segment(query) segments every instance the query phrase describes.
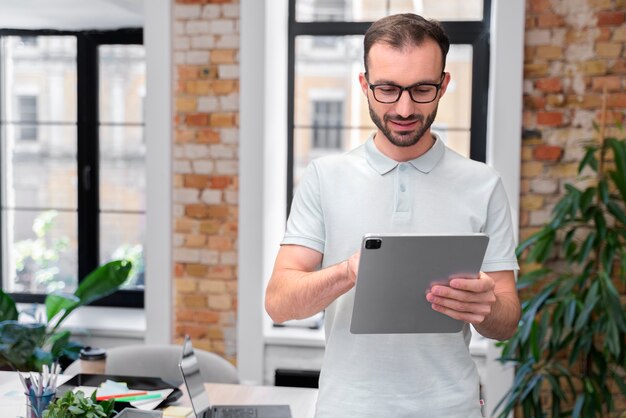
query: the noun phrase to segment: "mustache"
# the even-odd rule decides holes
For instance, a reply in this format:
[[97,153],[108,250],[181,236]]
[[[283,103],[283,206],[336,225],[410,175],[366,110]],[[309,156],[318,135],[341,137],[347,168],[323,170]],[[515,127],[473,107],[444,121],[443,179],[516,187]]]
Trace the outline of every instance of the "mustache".
[[420,114],[414,114],[406,117],[404,117],[397,115],[385,115],[384,118],[387,121],[410,122],[414,122],[418,121],[420,122],[424,122],[424,116]]

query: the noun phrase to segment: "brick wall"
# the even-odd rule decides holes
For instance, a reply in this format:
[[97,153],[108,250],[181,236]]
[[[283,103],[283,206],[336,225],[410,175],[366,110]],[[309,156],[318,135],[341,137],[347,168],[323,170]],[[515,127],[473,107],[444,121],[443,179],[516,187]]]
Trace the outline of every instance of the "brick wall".
[[175,105],[173,170],[174,226],[174,341],[180,343],[185,333],[193,338],[195,346],[222,355],[235,363],[236,356],[237,260],[238,190],[239,5],[237,0],[176,0],[174,7],[174,101]]
[[525,238],[544,224],[548,219],[555,202],[560,197],[564,184],[574,180],[583,149],[580,145],[582,140],[594,138],[593,121],[599,121],[602,92],[605,85],[608,91],[608,119],[623,118],[626,105],[626,23],[626,0],[527,0],[524,75],[524,98],[520,227],[521,237]]
[[[576,183],[577,168],[583,152],[581,141],[597,137],[592,122],[599,122],[603,88],[607,88],[607,121],[625,120],[626,96],[626,0],[526,0],[525,58],[524,63],[524,97],[520,225],[520,238],[524,239],[537,230],[549,219],[552,209],[568,182]],[[615,399],[619,413],[626,411],[626,400],[621,396]],[[606,133],[622,138],[624,134],[611,127]]]

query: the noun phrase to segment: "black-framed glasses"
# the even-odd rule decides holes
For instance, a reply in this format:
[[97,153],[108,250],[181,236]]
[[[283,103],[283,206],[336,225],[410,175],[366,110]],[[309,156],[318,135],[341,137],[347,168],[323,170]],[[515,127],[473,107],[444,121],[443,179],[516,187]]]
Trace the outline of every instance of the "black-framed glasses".
[[393,84],[372,84],[368,84],[373,93],[374,99],[379,102],[385,104],[391,104],[398,101],[404,91],[408,92],[410,97],[413,102],[422,104],[431,102],[435,100],[445,78],[445,73],[442,73],[442,77],[440,83],[436,84],[432,83],[418,83],[404,87]]

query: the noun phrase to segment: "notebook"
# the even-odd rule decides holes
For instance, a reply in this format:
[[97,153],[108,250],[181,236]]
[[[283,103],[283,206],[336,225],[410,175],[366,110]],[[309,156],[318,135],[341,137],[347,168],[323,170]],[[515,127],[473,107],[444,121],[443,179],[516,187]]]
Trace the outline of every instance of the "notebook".
[[350,331],[355,334],[446,333],[455,333],[461,331],[464,323],[433,310],[425,296],[428,289],[434,284],[447,285],[451,277],[477,277],[483,260],[489,239],[485,234],[477,234],[434,235],[412,234],[368,234],[363,237]]
[[194,414],[198,418],[291,418],[291,414],[289,405],[211,405],[208,394],[205,388],[203,379],[200,373],[198,361],[194,353],[190,338],[186,335],[179,365],[189,396]]

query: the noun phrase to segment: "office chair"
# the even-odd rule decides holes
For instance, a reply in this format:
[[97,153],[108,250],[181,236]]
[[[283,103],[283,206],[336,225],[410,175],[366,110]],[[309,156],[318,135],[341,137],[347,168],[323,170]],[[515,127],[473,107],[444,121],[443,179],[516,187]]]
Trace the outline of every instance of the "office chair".
[[[181,357],[182,347],[178,345],[129,345],[107,349],[107,354],[105,370],[105,374],[150,377],[158,377],[169,382],[182,382],[182,376],[178,365]],[[201,374],[205,382],[218,383],[239,383],[237,369],[225,359],[213,353],[198,349],[193,349],[199,362]],[[80,373],[80,361],[74,361],[63,373],[68,375]]]

